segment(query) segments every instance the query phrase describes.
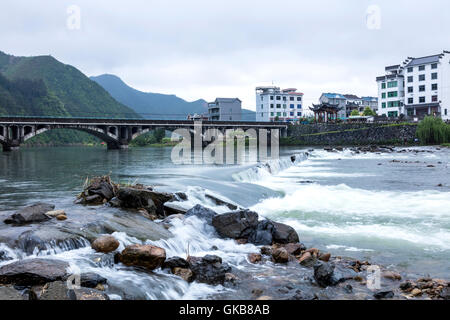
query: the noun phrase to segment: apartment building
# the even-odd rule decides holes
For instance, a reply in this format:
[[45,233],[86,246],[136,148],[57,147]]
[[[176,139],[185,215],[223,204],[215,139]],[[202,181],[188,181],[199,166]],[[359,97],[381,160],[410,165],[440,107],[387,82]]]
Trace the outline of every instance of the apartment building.
[[211,121],[241,121],[242,109],[242,103],[240,99],[236,98],[215,98],[217,99],[213,102],[208,103],[208,119]]
[[291,88],[281,90],[280,87],[272,86],[256,87],[256,121],[282,121],[286,122],[293,121],[298,121],[303,115],[303,93],[297,92],[297,89]]
[[435,55],[417,58],[409,57],[399,65],[385,67],[386,75],[382,76],[376,78],[378,86],[378,115],[385,115],[389,117],[397,117],[403,115],[413,118],[420,119],[427,115],[441,116],[443,120],[450,120],[450,51],[443,51],[443,53]]
[[341,109],[340,110],[337,115],[339,119],[343,119],[347,117],[347,99],[344,95],[337,93],[322,93],[321,98],[320,96],[319,100],[321,104],[326,104],[337,105],[337,107]]

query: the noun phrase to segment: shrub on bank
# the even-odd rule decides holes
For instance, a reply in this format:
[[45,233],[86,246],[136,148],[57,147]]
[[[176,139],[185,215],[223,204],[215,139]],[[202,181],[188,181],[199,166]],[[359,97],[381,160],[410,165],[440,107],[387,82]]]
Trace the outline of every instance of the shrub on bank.
[[419,123],[416,134],[422,144],[441,144],[450,142],[450,125],[442,121],[442,119],[428,116]]

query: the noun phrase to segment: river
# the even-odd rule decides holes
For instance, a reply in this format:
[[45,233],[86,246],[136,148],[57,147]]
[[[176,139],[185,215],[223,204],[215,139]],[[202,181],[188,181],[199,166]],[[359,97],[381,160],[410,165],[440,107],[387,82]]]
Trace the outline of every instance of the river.
[[[261,216],[291,225],[296,229],[302,242],[309,247],[313,246],[336,255],[348,256],[395,268],[405,274],[427,275],[450,279],[450,149],[429,147],[407,149],[403,153],[399,147],[392,153],[355,153],[348,149],[337,152],[328,152],[322,149],[284,148],[280,150],[280,159],[264,166],[254,164],[226,166],[175,165],[170,161],[171,148],[134,148],[122,151],[108,151],[102,148],[76,147],[55,147],[51,148],[24,148],[18,152],[0,153],[0,206],[1,218],[26,205],[39,201],[49,202],[66,211],[69,218],[65,231],[73,220],[94,221],[113,214],[122,217],[119,209],[104,207],[84,207],[72,203],[87,177],[109,174],[115,182],[140,183],[154,186],[156,190],[187,193],[189,201],[182,205],[193,206],[198,203],[208,206],[219,212],[227,211],[226,207],[218,207],[205,197],[205,193],[211,193],[258,212]],[[157,271],[150,275],[117,266],[95,254],[87,241],[80,240],[76,247],[48,245],[45,249],[27,253],[0,242],[0,248],[12,259],[21,259],[36,255],[43,256],[56,256],[71,263],[72,268],[96,272],[107,278],[110,285],[108,293],[112,299],[201,299],[209,297],[224,298],[234,297],[249,298],[222,286],[215,287],[199,283],[188,284],[173,275]],[[201,255],[214,252],[237,269],[256,268],[247,264],[246,255],[259,249],[251,245],[237,245],[234,241],[219,239],[211,228],[196,218],[184,223],[176,223],[170,230],[174,236],[166,240],[144,239],[149,243],[165,247],[168,256],[178,255],[185,256],[188,242],[191,254]],[[131,231],[136,220],[124,218],[114,234],[121,241],[121,248],[132,243],[142,243],[138,236]],[[0,222],[0,239],[7,237],[12,227]],[[259,267],[259,272],[279,272],[273,265]],[[298,155],[294,165],[290,160],[292,154]],[[211,246],[217,246],[220,251],[212,250]]]

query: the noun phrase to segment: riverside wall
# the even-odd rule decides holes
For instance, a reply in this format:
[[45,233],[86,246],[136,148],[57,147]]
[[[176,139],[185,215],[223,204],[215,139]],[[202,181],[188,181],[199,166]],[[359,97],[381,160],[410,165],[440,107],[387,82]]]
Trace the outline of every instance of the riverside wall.
[[417,125],[407,123],[397,124],[361,123],[352,123],[330,124],[323,123],[321,124],[293,125],[289,127],[287,137],[281,140],[281,144],[286,145],[359,145],[382,144],[411,144],[415,142]]

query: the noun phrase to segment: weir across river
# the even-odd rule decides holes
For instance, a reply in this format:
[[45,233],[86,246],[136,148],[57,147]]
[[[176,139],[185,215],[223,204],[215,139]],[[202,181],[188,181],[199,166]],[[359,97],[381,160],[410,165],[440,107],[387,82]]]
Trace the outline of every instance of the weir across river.
[[246,130],[253,129],[257,132],[262,129],[268,130],[269,134],[273,130],[279,130],[279,136],[286,136],[287,132],[288,124],[277,122],[212,121],[176,120],[154,120],[136,119],[70,118],[30,117],[0,117],[0,143],[5,151],[18,150],[21,144],[37,135],[53,129],[71,129],[86,132],[100,139],[106,143],[109,149],[126,149],[131,141],[141,135],[156,129],[162,128],[169,131],[173,131],[177,129],[187,129],[193,133],[201,128],[202,134],[209,129],[215,129],[220,130],[224,134],[226,130],[233,129],[237,129]]

